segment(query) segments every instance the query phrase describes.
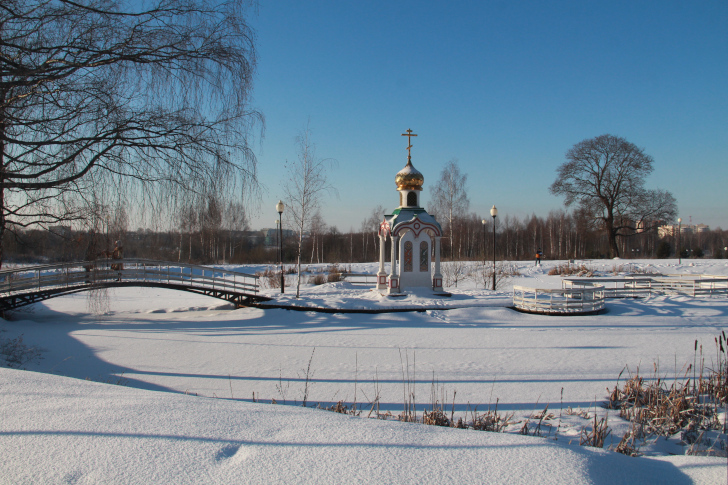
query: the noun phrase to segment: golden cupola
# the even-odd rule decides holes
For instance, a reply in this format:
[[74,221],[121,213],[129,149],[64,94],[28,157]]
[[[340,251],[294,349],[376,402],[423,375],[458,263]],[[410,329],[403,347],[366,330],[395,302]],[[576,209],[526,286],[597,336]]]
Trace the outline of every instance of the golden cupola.
[[397,186],[397,190],[416,190],[421,191],[424,180],[422,173],[420,172],[412,165],[410,157],[408,157],[408,161],[405,167],[396,174],[395,181]]

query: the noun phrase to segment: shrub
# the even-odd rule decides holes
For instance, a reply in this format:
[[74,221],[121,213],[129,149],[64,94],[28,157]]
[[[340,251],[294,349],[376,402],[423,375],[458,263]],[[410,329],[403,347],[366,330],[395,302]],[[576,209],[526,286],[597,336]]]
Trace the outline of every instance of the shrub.
[[658,246],[656,252],[656,257],[660,259],[664,259],[669,258],[669,257],[671,253],[672,249],[667,241],[662,241]]
[[327,277],[327,281],[330,282],[337,282],[342,280],[342,272],[336,264],[334,264],[329,268],[329,272]]
[[0,338],[0,359],[4,360],[6,365],[11,368],[19,368],[23,365],[35,359],[40,359],[40,351],[33,347],[29,347],[23,343],[22,335],[14,339],[10,339]]
[[280,272],[274,268],[268,267],[262,272],[259,271],[255,273],[259,278],[259,283],[262,288],[275,288],[280,286]]
[[591,277],[594,275],[594,271],[590,269],[583,264],[578,266],[574,265],[559,265],[551,269],[547,274],[552,276],[556,275],[567,276],[571,275]]
[[309,283],[317,286],[326,283],[327,279],[326,275],[320,274],[315,274],[317,275],[312,275],[309,279]]

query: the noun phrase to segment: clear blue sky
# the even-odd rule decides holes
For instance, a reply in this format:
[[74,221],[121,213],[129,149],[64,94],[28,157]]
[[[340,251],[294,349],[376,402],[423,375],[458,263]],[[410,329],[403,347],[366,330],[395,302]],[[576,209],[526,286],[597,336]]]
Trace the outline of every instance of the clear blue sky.
[[502,215],[547,217],[549,210],[563,208],[563,201],[547,192],[566,151],[578,141],[607,133],[627,138],[655,159],[655,171],[647,180],[646,187],[670,190],[676,198],[682,220],[728,228],[728,1],[688,1],[467,2],[319,1],[261,1],[257,15],[250,19],[258,35],[259,62],[253,103],[266,117],[267,129],[259,148],[260,178],[265,188],[259,216],[252,219],[252,228],[272,227],[277,216],[274,207],[281,194],[285,160],[296,159],[295,137],[309,121],[319,157],[338,159],[338,167],[328,174],[340,197],[326,197],[321,214],[341,231],[356,229],[378,203],[390,211],[399,204],[393,177],[406,163],[406,138],[399,135],[409,128],[420,136],[413,139],[412,162],[425,176],[424,205],[431,199],[429,189],[448,160],[456,158],[467,176],[471,211],[484,216],[494,203]]

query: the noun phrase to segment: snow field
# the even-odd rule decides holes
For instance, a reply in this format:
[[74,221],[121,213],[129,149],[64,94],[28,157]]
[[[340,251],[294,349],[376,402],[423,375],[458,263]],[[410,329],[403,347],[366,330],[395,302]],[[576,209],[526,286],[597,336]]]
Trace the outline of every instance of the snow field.
[[[393,304],[420,308],[419,312],[368,314],[330,314],[273,309],[232,309],[224,302],[191,294],[155,289],[113,289],[106,314],[89,314],[86,294],[77,294],[37,304],[3,324],[9,338],[23,333],[25,342],[43,348],[43,359],[26,367],[46,374],[2,370],[0,385],[5,415],[0,433],[4,449],[16,449],[2,467],[15,482],[167,482],[184,483],[246,481],[338,482],[342,481],[429,482],[533,482],[533,478],[550,483],[617,483],[622,470],[626,481],[650,483],[726,483],[726,460],[695,457],[632,458],[578,447],[580,431],[600,405],[626,365],[650,378],[657,363],[659,376],[672,378],[693,361],[693,342],[702,343],[707,366],[715,356],[713,338],[728,327],[728,300],[722,298],[654,297],[642,300],[608,300],[608,313],[590,316],[556,317],[523,314],[507,309],[509,289],[494,295],[466,281],[439,303],[415,294]],[[310,361],[308,403],[358,402],[363,408],[378,396],[380,409],[400,413],[407,389],[414,389],[418,414],[431,405],[433,392],[449,414],[455,391],[455,418],[469,419],[476,405],[480,413],[498,404],[499,413],[514,413],[511,433],[495,434],[348,417],[322,411],[247,402],[255,398],[300,403],[306,390],[306,370]],[[392,303],[361,287],[338,283],[304,289],[304,302],[318,300],[329,306],[374,308]],[[658,271],[728,274],[728,266],[721,260],[697,261],[691,266],[648,260],[629,264],[655,267]],[[529,286],[560,287],[560,278],[545,274],[555,262],[545,262],[542,268],[519,262],[522,275],[509,283]],[[543,438],[517,436],[514,430],[548,404],[552,418],[542,423]],[[648,454],[684,453],[674,440],[644,447]],[[628,425],[610,413],[611,443],[620,441]],[[24,474],[29,459],[47,472],[37,481]],[[626,262],[591,262],[605,272]],[[58,375],[126,385],[112,386],[63,378]],[[376,265],[361,265],[352,271],[376,271]],[[148,393],[141,389],[173,392]]]

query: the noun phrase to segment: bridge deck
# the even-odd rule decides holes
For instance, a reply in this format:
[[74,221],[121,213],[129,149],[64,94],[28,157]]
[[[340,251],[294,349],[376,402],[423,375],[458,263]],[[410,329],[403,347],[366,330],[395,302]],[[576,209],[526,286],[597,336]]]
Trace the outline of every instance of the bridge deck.
[[270,300],[258,294],[258,276],[244,273],[197,265],[140,259],[125,259],[123,260],[104,260],[63,263],[28,267],[0,271],[0,310],[9,310],[57,296],[100,288],[131,286],[150,286],[198,293],[232,302],[238,306],[244,306],[251,302]]

